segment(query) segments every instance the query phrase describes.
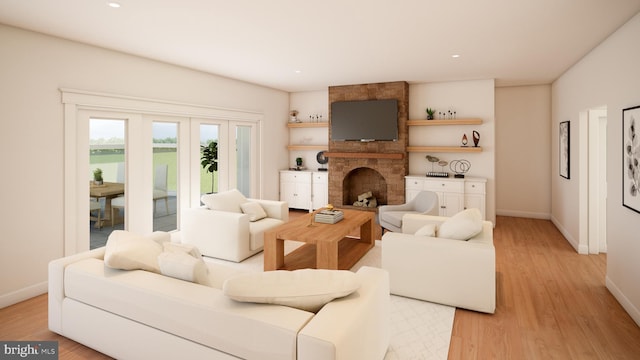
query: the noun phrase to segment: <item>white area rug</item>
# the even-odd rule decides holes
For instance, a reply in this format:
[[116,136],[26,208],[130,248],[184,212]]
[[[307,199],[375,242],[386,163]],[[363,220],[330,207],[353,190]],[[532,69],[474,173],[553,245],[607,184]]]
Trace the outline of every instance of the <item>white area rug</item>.
[[[447,360],[448,352],[454,316],[455,308],[443,305],[392,295],[391,300],[391,339],[385,360]],[[252,271],[263,271],[263,253],[260,253],[240,263],[236,263],[205,257],[205,260]],[[379,239],[375,247],[364,256],[351,270],[356,271],[362,266],[381,267],[381,247]],[[300,243],[286,241],[285,246],[285,253],[289,252],[296,248]]]

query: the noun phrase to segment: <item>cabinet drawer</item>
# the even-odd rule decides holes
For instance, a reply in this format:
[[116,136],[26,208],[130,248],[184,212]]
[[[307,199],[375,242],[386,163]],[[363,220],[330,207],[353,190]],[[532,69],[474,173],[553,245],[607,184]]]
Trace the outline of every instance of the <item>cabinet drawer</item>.
[[423,189],[426,190],[435,191],[454,192],[458,192],[462,193],[464,190],[464,183],[459,181],[447,181],[429,180],[425,180]]
[[295,172],[291,171],[293,172],[282,172],[281,175],[281,181],[286,182],[309,182],[310,184],[311,178],[311,173],[307,172]]
[[313,173],[313,183],[316,184],[327,184],[328,182],[328,177],[326,173]]
[[485,194],[486,190],[485,191],[486,184],[483,182],[466,182],[465,185],[465,193]]
[[422,190],[423,188],[423,184],[424,180],[414,179],[406,179],[406,189],[409,190]]

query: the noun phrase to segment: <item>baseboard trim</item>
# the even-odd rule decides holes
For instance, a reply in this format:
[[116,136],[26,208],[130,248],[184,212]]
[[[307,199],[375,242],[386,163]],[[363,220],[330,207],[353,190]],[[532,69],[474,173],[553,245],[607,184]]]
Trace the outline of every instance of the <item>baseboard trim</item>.
[[609,277],[610,276],[606,276],[605,281],[606,288],[608,289],[625,310],[632,318],[639,327],[640,325],[640,309],[636,308],[631,302]]
[[20,289],[16,291],[5,294],[0,297],[0,308],[6,307],[45,293],[48,291],[48,282],[46,281],[24,288]]
[[551,216],[551,221],[561,233],[569,243],[578,253],[584,255],[589,254],[588,247],[587,245],[582,245],[574,238],[571,235],[562,225],[555,217]]
[[516,217],[529,218],[549,220],[552,216],[548,213],[531,212],[515,210],[497,209],[496,211],[496,215],[503,216]]

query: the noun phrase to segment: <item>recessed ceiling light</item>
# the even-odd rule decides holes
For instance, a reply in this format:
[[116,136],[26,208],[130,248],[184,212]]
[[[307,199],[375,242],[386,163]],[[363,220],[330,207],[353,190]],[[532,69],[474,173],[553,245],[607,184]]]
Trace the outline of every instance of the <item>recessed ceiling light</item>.
[[458,54],[454,54],[450,57],[454,58],[458,58],[461,56]]
[[121,4],[116,2],[109,2],[108,5],[109,6],[113,8],[120,8],[121,6]]
[[295,70],[293,71],[297,74],[299,74],[303,71],[299,70]]

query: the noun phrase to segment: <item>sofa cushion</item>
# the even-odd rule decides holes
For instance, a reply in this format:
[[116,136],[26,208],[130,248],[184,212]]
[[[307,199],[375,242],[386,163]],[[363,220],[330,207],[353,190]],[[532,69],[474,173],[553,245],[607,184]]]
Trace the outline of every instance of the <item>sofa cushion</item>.
[[202,196],[201,199],[202,203],[208,208],[212,210],[228,211],[229,212],[242,213],[240,205],[248,201],[246,198],[240,191],[236,189],[226,191],[212,194],[207,194]]
[[208,268],[201,257],[197,258],[186,252],[163,252],[158,257],[158,262],[161,274],[167,276],[204,285],[209,285],[208,272]]
[[248,201],[240,205],[242,212],[249,215],[249,221],[254,222],[260,220],[267,217],[267,215],[263,208],[259,203],[255,202]]
[[458,213],[441,224],[438,230],[438,237],[443,238],[459,240],[467,240],[475,236],[481,232],[483,227],[482,216],[480,210],[476,208],[471,208],[466,210],[465,210]]
[[414,235],[419,236],[431,237],[435,237],[436,235],[437,225],[433,223],[431,223],[423,226],[419,229],[416,231]]
[[126,270],[135,270],[140,269],[159,273],[160,271],[157,258],[163,250],[163,246],[154,240],[153,236],[144,236],[131,232],[120,230],[115,230],[109,236],[106,245],[104,260],[105,265],[112,268]]
[[313,312],[317,312],[324,305],[334,299],[349,295],[360,287],[361,281],[354,272],[342,270],[303,269],[302,270],[288,271],[282,270],[247,274],[227,279],[223,285],[224,294],[237,301],[245,302],[278,304]]

